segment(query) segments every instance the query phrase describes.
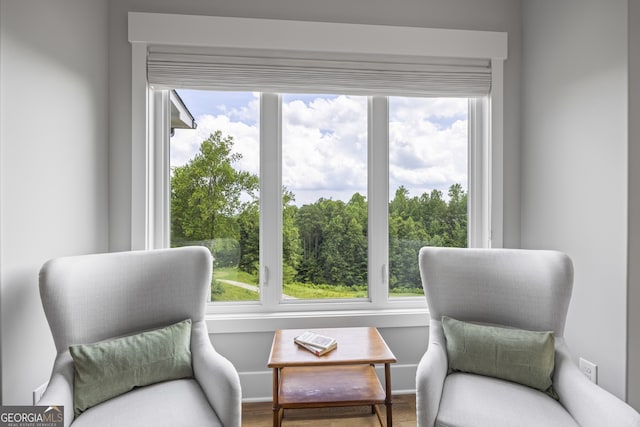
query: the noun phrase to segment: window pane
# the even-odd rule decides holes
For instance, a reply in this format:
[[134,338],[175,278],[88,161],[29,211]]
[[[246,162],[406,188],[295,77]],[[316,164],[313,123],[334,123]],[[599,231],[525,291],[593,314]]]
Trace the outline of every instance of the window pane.
[[444,246],[467,247],[468,99],[448,98],[413,98],[391,97],[389,101],[389,187],[390,191],[389,216],[389,293],[391,297],[419,295],[423,294],[418,266],[418,252],[421,246]]
[[283,200],[283,297],[302,299],[343,299],[368,297],[367,278],[368,251],[367,234],[368,223],[367,200],[367,98],[337,95],[289,95],[282,95],[282,175],[284,191]]
[[170,143],[171,189],[171,246],[202,245],[210,249],[214,258],[211,301],[259,301],[258,275],[259,264],[259,94],[246,93],[180,90],[179,95],[196,120],[198,129],[176,129]]

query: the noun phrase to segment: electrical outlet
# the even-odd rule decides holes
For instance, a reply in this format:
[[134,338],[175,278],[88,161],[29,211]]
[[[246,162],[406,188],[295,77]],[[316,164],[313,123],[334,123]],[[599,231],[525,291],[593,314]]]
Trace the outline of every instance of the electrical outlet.
[[581,358],[579,360],[579,367],[582,373],[593,383],[597,383],[597,365],[585,359]]

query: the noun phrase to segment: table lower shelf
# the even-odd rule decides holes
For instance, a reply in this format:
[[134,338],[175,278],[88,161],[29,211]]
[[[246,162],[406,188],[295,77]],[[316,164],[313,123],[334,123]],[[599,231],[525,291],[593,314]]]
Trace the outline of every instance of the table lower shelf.
[[282,368],[278,403],[281,408],[304,408],[338,406],[351,406],[384,404],[386,395],[375,372],[375,368],[370,365],[334,365],[332,366],[297,367]]

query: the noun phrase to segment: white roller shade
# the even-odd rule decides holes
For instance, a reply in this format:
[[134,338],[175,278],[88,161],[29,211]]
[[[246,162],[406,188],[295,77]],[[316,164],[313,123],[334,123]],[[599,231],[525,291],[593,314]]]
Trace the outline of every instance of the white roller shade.
[[236,54],[173,50],[156,46],[149,50],[147,63],[148,83],[157,88],[179,88],[286,93],[339,93],[358,95],[417,96],[457,96],[470,97],[488,95],[491,84],[490,60],[385,57],[382,59],[361,56],[357,58],[333,56],[329,58],[318,55],[270,52],[263,51],[246,54]]

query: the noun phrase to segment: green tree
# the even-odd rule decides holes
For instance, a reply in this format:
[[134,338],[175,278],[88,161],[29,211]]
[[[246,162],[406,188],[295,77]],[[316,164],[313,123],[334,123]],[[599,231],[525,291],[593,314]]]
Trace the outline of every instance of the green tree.
[[283,233],[283,279],[284,283],[289,283],[295,280],[302,257],[302,244],[299,231],[295,219],[298,208],[293,203],[295,200],[295,194],[285,189],[283,191],[283,223],[282,227]]
[[257,200],[245,205],[243,211],[238,215],[238,219],[240,251],[241,251],[239,265],[240,270],[244,271],[253,275],[257,275],[259,271],[259,204]]
[[400,186],[396,191],[394,197],[389,204],[389,212],[391,216],[395,215],[400,217],[406,220],[406,215],[409,215],[408,204],[409,204],[408,199],[409,191],[404,186]]
[[344,225],[344,219],[341,213],[329,218],[325,224],[322,231],[323,235],[323,242],[320,248],[320,252],[318,257],[319,261],[322,266],[322,283],[327,283],[333,285],[338,285],[343,284],[343,279],[345,272],[349,265],[345,256],[346,251],[343,245],[343,239],[346,231]]
[[448,246],[467,247],[467,196],[460,184],[453,184],[448,191],[448,202],[444,199],[441,192],[433,189],[430,193],[424,193],[419,197],[410,198],[408,190],[403,187],[397,189],[394,198],[389,204],[389,283],[392,290],[397,288],[400,290],[421,287],[417,258],[420,247],[425,246]]
[[352,286],[367,284],[367,203],[364,197],[356,192],[347,204],[339,200],[321,199],[311,205],[306,205],[300,208],[297,220],[304,247],[303,258],[298,276],[298,280],[304,283],[309,283]]
[[305,205],[297,209],[295,217],[295,223],[298,229],[302,250],[302,258],[299,264],[298,271],[297,280],[301,282],[309,282],[314,277],[319,277],[319,271],[318,256],[322,235],[322,222],[321,211],[317,202],[309,205]]
[[[183,166],[174,169],[171,181],[171,223],[173,244],[191,240],[209,240],[216,257],[215,267],[235,267],[254,275],[259,273],[259,231],[260,215],[257,197],[258,177],[247,172],[239,171],[233,166],[241,159],[241,154],[233,153],[233,138],[218,131],[202,142],[196,156]],[[283,234],[282,238],[283,262],[283,278],[285,283],[299,282],[309,284],[347,286],[361,286],[367,284],[368,204],[364,196],[356,192],[348,202],[321,198],[312,204],[296,207],[294,193],[283,188]],[[411,198],[407,189],[400,186],[389,204],[389,288],[401,293],[421,286],[416,255],[421,246],[467,246],[467,195],[460,184],[453,184],[447,192],[448,201],[438,189]]]
[[[327,270],[327,265],[333,265],[333,261],[338,250],[334,245],[336,241],[327,241],[334,238],[332,231],[339,228],[338,221],[334,219],[337,215],[341,215],[344,203],[322,198],[311,204],[304,205],[297,209],[295,217],[295,223],[298,230],[302,251],[296,280],[302,283],[329,284],[337,272],[331,273]],[[333,219],[335,223],[329,227],[328,222]]]
[[244,193],[254,198],[258,185],[258,177],[247,172],[235,170],[234,164],[242,158],[241,154],[232,152],[234,140],[231,136],[223,137],[221,131],[217,131],[200,144],[199,152],[186,165],[175,168],[171,180],[171,228],[173,241],[188,240],[199,240],[217,238],[238,238],[239,231],[236,216],[243,211],[247,202],[242,203],[241,198]]
[[348,266],[344,274],[343,283],[349,286],[362,285],[367,285],[368,269],[368,204],[364,196],[356,192],[348,202],[345,208],[345,220],[343,240],[344,254],[347,260]]
[[467,225],[468,221],[467,210],[467,195],[460,184],[455,184],[450,187],[448,192],[449,198],[448,207],[447,211],[448,215],[447,221],[449,226],[449,246],[458,247],[467,247]]

